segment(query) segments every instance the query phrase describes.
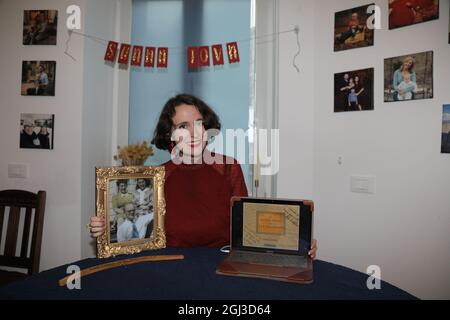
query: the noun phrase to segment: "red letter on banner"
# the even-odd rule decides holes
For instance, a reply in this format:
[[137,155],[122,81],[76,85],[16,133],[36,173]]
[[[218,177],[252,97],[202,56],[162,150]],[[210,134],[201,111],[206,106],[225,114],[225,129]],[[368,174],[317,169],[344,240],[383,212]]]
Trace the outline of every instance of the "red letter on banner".
[[132,47],[128,44],[121,44],[121,45],[118,62],[121,64],[128,64],[129,57],[130,53],[130,48]]
[[213,65],[223,65],[224,63],[223,53],[221,44],[217,44],[212,46],[212,57]]
[[114,62],[115,60],[118,47],[118,43],[113,41],[109,41],[107,47],[104,58],[105,61],[109,61]]
[[231,43],[227,43],[227,49],[229,61],[229,63],[231,63],[240,62],[238,49],[237,42],[233,42]]
[[191,68],[198,67],[199,65],[198,47],[188,47],[187,54],[188,63],[188,67]]
[[145,48],[144,67],[154,67],[155,59],[155,48],[153,47],[147,47]]
[[167,68],[168,62],[168,48],[162,47],[161,46],[158,50],[157,67],[160,68]]
[[199,54],[200,66],[208,66],[210,65],[209,48],[208,46],[203,46],[199,47]]
[[140,66],[142,61],[142,58],[143,46],[133,46],[132,54],[131,65],[136,66]]

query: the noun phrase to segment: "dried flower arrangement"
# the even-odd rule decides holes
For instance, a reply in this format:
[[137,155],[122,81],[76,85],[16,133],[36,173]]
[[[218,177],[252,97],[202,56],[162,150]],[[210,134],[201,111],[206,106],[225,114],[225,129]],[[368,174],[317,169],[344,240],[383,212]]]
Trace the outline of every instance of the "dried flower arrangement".
[[115,161],[121,160],[123,166],[143,166],[148,157],[152,156],[154,154],[153,149],[146,141],[141,142],[143,143],[132,144],[122,147],[118,146],[118,154],[113,157]]

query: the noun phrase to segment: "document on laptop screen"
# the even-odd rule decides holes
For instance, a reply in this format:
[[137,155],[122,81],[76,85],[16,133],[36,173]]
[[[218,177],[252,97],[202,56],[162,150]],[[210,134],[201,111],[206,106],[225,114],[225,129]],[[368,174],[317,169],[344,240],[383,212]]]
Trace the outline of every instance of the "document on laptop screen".
[[289,250],[299,251],[299,237],[300,207],[296,205],[257,203],[248,203],[244,203],[243,212],[243,246]]

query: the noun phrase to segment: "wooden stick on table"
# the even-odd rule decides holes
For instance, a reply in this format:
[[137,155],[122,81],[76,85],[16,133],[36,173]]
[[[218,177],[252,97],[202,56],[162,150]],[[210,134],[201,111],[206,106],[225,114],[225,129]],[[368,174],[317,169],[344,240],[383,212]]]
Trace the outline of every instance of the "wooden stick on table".
[[128,265],[141,262],[152,261],[160,261],[175,260],[179,260],[184,259],[184,255],[157,255],[153,256],[146,256],[126,259],[115,261],[94,266],[84,269],[80,271],[79,275],[72,274],[67,276],[63,278],[58,281],[59,286],[65,286],[69,277],[74,277],[79,276],[79,278],[88,275],[98,272],[110,269],[117,267]]

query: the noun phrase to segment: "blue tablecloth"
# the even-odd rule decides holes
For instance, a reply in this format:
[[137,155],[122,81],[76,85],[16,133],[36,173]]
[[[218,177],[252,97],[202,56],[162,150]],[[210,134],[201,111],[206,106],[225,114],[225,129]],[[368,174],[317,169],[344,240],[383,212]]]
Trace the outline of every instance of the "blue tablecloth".
[[[337,299],[415,299],[415,297],[400,289],[385,282],[381,282],[381,290],[369,290],[366,285],[368,275],[342,266],[318,260],[314,261],[314,283],[306,285],[302,285],[263,279],[223,276],[215,273],[216,267],[226,255],[217,249],[203,248],[181,249],[168,248],[160,250],[143,252],[137,255],[150,255],[181,254],[185,256],[185,260],[146,262],[115,268],[90,275],[81,278],[81,290],[58,286],[58,280],[68,275],[67,270],[68,265],[58,267],[8,285],[0,289],[0,299],[126,299],[215,300],[258,300]],[[81,269],[99,264],[129,257],[121,256],[116,258],[102,259],[91,258],[75,262]]]

